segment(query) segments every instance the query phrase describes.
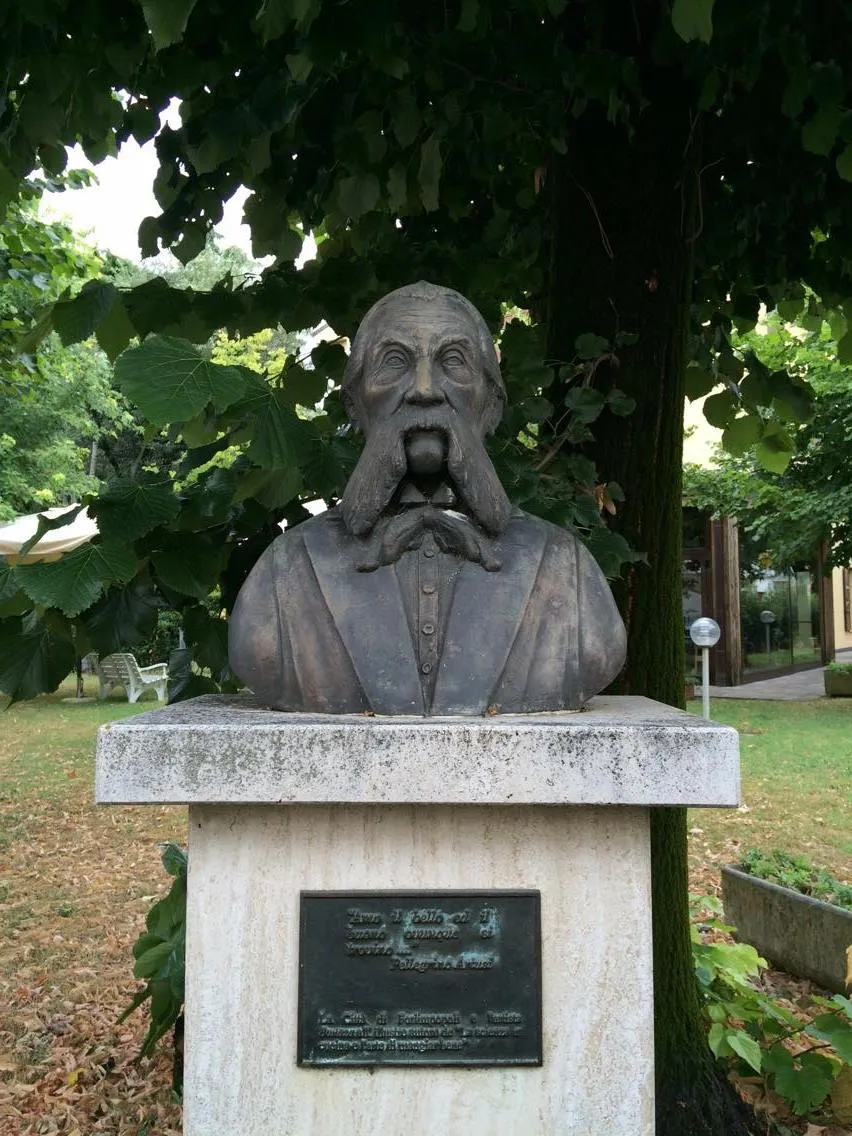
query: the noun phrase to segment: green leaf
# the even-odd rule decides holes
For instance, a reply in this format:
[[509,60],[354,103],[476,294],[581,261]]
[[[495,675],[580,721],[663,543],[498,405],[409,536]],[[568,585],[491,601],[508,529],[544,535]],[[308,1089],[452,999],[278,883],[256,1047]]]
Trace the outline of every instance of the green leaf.
[[31,603],[19,587],[14,576],[13,569],[7,564],[0,560],[0,619],[14,615],[20,615],[30,609]]
[[807,151],[822,156],[827,156],[833,148],[843,114],[841,106],[829,105],[820,107],[807,123],[802,127],[802,146]]
[[781,104],[781,112],[787,117],[793,119],[798,118],[803,108],[805,100],[809,92],[810,81],[807,70],[800,65],[790,76],[788,83],[785,89]]
[[380,196],[380,187],[378,179],[373,173],[343,178],[337,185],[337,199],[339,207],[346,216],[354,220],[373,210],[378,203]]
[[39,344],[53,329],[53,305],[49,305],[38,313],[36,320],[20,338],[17,346],[21,354],[30,355],[34,353]]
[[817,63],[812,66],[810,76],[810,93],[819,105],[841,104],[844,102],[846,94],[846,78],[842,69],[834,62]]
[[730,1030],[726,1035],[726,1041],[733,1051],[739,1056],[756,1072],[761,1072],[761,1050],[757,1042],[743,1030]]
[[1,622],[3,649],[0,655],[0,690],[14,701],[26,700],[54,690],[73,668],[76,654],[70,634],[66,637],[56,633],[54,621],[50,625],[30,612],[28,616],[7,618]]
[[103,655],[131,649],[149,639],[154,633],[161,604],[146,573],[142,573],[123,586],[111,586],[104,596],[81,617],[85,634],[94,649]]
[[613,388],[608,394],[606,399],[610,412],[619,417],[626,417],[633,413],[636,407],[636,400],[629,396],[624,392],[617,388]]
[[738,381],[742,376],[744,372],[744,365],[742,360],[729,349],[719,352],[717,359],[717,367],[720,374],[727,377]]
[[836,161],[836,169],[841,178],[847,181],[852,181],[852,143],[850,143],[844,149],[838,157]]
[[118,294],[113,303],[95,329],[96,341],[112,363],[138,333],[129,318],[124,304]]
[[187,265],[204,251],[207,239],[207,230],[203,222],[190,222],[184,226],[181,238],[177,243],[172,245],[172,252],[183,265]]
[[153,426],[160,427],[192,418],[212,402],[216,410],[222,411],[241,397],[247,384],[238,368],[208,362],[185,340],[159,335],[149,335],[141,345],[124,351],[116,361],[115,380],[120,389],[134,403]]
[[739,403],[735,396],[728,390],[707,397],[703,405],[704,416],[710,424],[720,429],[724,429],[733,418],[739,407]]
[[194,672],[192,668],[192,652],[188,649],[172,651],[169,660],[168,702],[172,703],[208,693],[218,693],[219,687],[212,679]]
[[134,976],[138,978],[150,978],[158,972],[174,950],[172,941],[164,941],[151,947],[138,957],[133,969]]
[[319,11],[319,0],[264,0],[257,15],[257,22],[261,32],[263,42],[267,43],[281,36],[293,23],[298,29],[307,30]]
[[413,143],[420,129],[422,120],[419,108],[411,87],[406,86],[399,92],[392,118],[392,126],[393,132],[401,148],[406,149]]
[[777,1042],[764,1052],[762,1058],[763,1068],[766,1073],[777,1074],[793,1070],[794,1066],[793,1056],[782,1043]]
[[785,471],[791,459],[793,452],[793,445],[789,442],[789,448],[778,446],[776,438],[766,438],[759,440],[755,448],[756,457],[759,465],[771,473],[780,474]]
[[306,52],[294,54],[289,54],[285,56],[286,63],[291,75],[296,82],[305,82],[313,69],[313,62]]
[[800,1057],[800,1068],[792,1067],[780,1070],[775,1076],[774,1089],[789,1102],[797,1115],[804,1115],[824,1101],[830,1092],[835,1078],[835,1066],[826,1058],[816,1053],[805,1053]]
[[164,941],[161,936],[147,931],[141,934],[132,947],[132,953],[135,959],[139,958],[149,950],[154,947],[159,945]]
[[442,160],[440,148],[440,141],[434,132],[422,145],[420,162],[418,174],[418,181],[421,192],[421,200],[426,212],[433,212],[437,210],[439,205],[439,189],[442,167]]
[[183,623],[187,641],[192,649],[194,659],[199,666],[210,670],[214,681],[220,682],[227,681],[231,674],[228,659],[228,626],[226,620],[213,617],[204,607],[192,607],[184,613]]
[[840,339],[837,345],[837,358],[840,363],[852,363],[852,330],[850,330]]
[[723,1056],[727,1053],[726,1040],[726,1027],[720,1022],[713,1022],[708,1034],[708,1043],[711,1050],[717,1058]]
[[143,475],[135,480],[129,476],[115,479],[103,487],[97,500],[91,507],[91,512],[97,519],[102,536],[130,542],[146,534],[159,525],[174,519],[180,511],[180,502],[174,491],[172,482],[166,475]]
[[52,319],[54,328],[65,346],[89,338],[118,300],[118,291],[111,283],[101,280],[88,281],[75,298],[57,303],[54,308]]
[[760,419],[751,415],[745,415],[732,420],[725,429],[722,436],[722,445],[730,453],[736,456],[740,456],[748,450],[758,441],[762,431],[762,424]]
[[710,392],[717,383],[715,376],[708,370],[697,365],[690,364],[686,369],[685,376],[685,389],[686,397],[692,401],[702,397]]
[[672,11],[672,23],[676,32],[680,38],[687,42],[697,39],[708,44],[713,36],[712,17],[714,0],[674,0]]
[[184,595],[188,595],[201,600],[205,600],[217,581],[223,549],[216,550],[208,539],[190,534],[172,535],[162,542],[162,546],[151,554],[151,563],[160,582],[167,588]]
[[404,166],[398,163],[390,169],[387,182],[388,206],[392,212],[401,212],[405,210],[408,202],[407,173]]
[[188,867],[188,856],[186,851],[180,846],[169,840],[163,845],[161,858],[163,866],[169,875],[186,879]]
[[849,1065],[852,1065],[852,1021],[842,1019],[835,1014],[829,1013],[819,1016],[811,1022],[806,1031],[811,1036],[830,1043],[840,1058]]
[[252,498],[259,502],[264,508],[272,510],[283,507],[293,499],[301,490],[303,481],[302,473],[296,466],[283,469],[252,469],[242,476],[238,482],[234,498],[237,502]]
[[772,406],[780,420],[798,423],[805,422],[812,418],[814,405],[814,393],[807,383],[796,376],[788,376],[784,371],[773,375],[773,391]]
[[475,29],[479,10],[479,0],[462,0],[460,15],[456,26],[458,31],[465,32],[469,32]]
[[14,571],[21,587],[35,603],[58,608],[71,618],[93,605],[108,584],[128,582],[134,575],[139,565],[131,549],[117,541],[102,540],[81,546],[54,562],[19,566]]
[[587,424],[597,420],[606,402],[606,397],[599,391],[591,387],[576,387],[569,390],[564,398],[565,406],[572,411],[574,415],[579,421]]
[[574,347],[577,355],[580,359],[589,360],[597,358],[611,351],[611,345],[608,339],[593,333],[583,333],[575,339]]
[[299,419],[288,404],[283,392],[275,391],[267,401],[262,411],[257,414],[248,456],[253,463],[265,468],[287,467],[300,464],[307,455],[311,433],[309,423]]
[[155,50],[159,51],[180,40],[184,33],[189,16],[196,4],[196,0],[140,0],[144,18],[154,42]]
[[315,369],[309,370],[299,365],[293,365],[286,370],[281,395],[284,402],[292,407],[298,404],[310,409],[323,399],[327,392],[328,386],[328,379],[324,371]]

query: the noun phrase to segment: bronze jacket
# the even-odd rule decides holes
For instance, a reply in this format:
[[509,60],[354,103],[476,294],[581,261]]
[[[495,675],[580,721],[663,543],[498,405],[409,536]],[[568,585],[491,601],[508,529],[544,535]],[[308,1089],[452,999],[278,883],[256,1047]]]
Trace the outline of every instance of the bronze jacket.
[[459,557],[435,670],[426,686],[399,575],[392,565],[369,572],[357,572],[358,541],[347,533],[336,510],[330,510],[276,539],[262,554],[239,593],[230,621],[229,650],[232,669],[267,705],[284,711],[433,715],[483,714],[491,708],[505,714],[579,708],[614,679],[625,661],[625,630],[604,575],[588,551],[573,534],[519,511],[493,545],[503,567],[494,573]]

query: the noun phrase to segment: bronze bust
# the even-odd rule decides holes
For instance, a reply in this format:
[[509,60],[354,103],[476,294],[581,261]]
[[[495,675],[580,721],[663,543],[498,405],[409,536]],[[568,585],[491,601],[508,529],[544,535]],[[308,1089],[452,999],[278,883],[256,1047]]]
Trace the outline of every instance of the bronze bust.
[[421,282],[390,293],[372,307],[359,326],[344,374],[342,394],[351,419],[365,434],[365,447],[338,506],[279,536],[259,559],[240,591],[230,622],[230,658],[233,671],[271,708],[307,712],[448,715],[577,709],[614,679],[625,660],[625,630],[604,576],[584,545],[571,533],[512,507],[485,450],[484,440],[500,421],[506,396],[492,339],[480,313],[458,292]]

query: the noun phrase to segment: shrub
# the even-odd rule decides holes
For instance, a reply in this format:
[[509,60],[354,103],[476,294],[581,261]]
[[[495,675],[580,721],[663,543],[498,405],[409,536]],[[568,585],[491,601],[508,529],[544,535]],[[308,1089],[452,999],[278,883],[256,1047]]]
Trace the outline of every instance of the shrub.
[[162,865],[174,879],[168,894],[151,907],[146,918],[146,928],[133,946],[134,976],[147,982],[119,1017],[119,1023],[150,999],[150,1025],[138,1057],[151,1057],[157,1043],[172,1027],[175,1031],[175,1054],[173,1083],[176,1090],[182,1083],[182,1035],[185,971],[187,853],[175,843],[162,844]]
[[771,1091],[783,1098],[797,1115],[803,1116],[826,1102],[839,1075],[852,1065],[852,1000],[839,994],[830,999],[812,996],[799,1014],[762,992],[758,984],[761,969],[766,965],[751,945],[706,939],[715,933],[730,934],[734,929],[721,921],[721,904],[711,896],[694,900],[692,933],[695,970],[710,1026],[708,1040],[713,1053],[736,1073],[752,1079],[756,1073],[762,1080],[765,1093]]
[[817,868],[803,856],[793,856],[778,850],[766,854],[754,849],[744,853],[737,867],[755,877],[787,887],[806,895],[847,909],[852,910],[852,886],[842,883],[823,868]]

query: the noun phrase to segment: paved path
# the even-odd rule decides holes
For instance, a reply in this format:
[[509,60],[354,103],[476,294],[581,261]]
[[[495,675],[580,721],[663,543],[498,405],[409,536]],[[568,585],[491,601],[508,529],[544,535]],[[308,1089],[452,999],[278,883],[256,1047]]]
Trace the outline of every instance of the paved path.
[[[823,678],[823,666],[795,673],[748,683],[735,687],[710,686],[710,696],[716,698],[780,700],[807,700],[825,697]],[[837,661],[852,662],[852,650],[842,650],[837,652]],[[701,691],[700,684],[696,684],[696,696],[700,698]]]

